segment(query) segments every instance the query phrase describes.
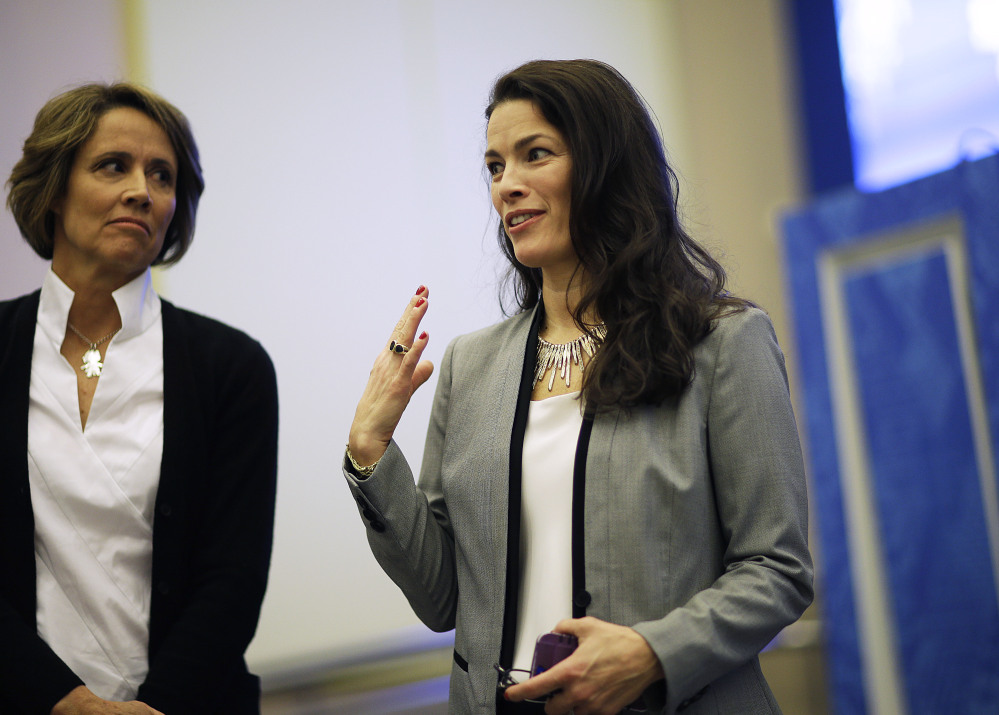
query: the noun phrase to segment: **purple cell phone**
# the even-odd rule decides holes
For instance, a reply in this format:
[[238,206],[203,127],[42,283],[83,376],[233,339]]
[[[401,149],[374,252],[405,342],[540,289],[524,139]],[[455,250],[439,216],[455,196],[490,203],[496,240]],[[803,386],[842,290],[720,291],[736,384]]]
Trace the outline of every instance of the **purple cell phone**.
[[531,669],[531,677],[535,676],[545,671],[571,654],[576,648],[578,644],[577,638],[573,635],[569,634],[551,632],[540,635],[536,642]]

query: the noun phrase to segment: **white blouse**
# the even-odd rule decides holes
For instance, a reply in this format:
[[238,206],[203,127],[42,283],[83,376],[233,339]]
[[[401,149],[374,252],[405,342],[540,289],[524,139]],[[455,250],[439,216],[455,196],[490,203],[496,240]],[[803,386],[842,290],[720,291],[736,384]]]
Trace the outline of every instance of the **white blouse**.
[[516,669],[530,669],[535,641],[539,636],[552,630],[559,621],[571,617],[571,557],[572,492],[575,453],[582,420],[581,404],[578,391],[531,402],[523,449],[521,522],[520,546],[522,571],[517,632],[513,662]]
[[28,454],[30,490],[35,529],[38,634],[96,695],[109,700],[133,700],[147,673],[154,503],[159,480],[163,441],[163,342],[160,300],[153,290],[149,271],[112,293],[122,319],[122,328],[109,343],[84,432],[81,426],[76,376],[86,347],[80,340],[80,361],[70,365],[60,353],[74,292],[50,270],[43,283],[33,347],[28,418]]

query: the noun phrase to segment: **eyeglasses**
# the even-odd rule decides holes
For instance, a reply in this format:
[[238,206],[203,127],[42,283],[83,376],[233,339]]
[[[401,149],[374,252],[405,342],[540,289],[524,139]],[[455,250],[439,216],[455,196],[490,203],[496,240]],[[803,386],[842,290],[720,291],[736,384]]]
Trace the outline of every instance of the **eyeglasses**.
[[[522,675],[530,679],[531,675],[530,670],[513,668],[507,669],[494,662],[494,668],[499,675],[497,689],[501,692],[514,685],[520,684]],[[632,703],[626,708],[626,712],[632,712],[643,713],[649,710],[640,696],[636,701]],[[545,704],[550,697],[559,691],[558,690],[548,694],[542,699],[526,699],[522,702],[541,704]]]
[[[504,668],[497,663],[494,663],[494,668],[499,675],[497,689],[502,692],[508,688],[521,682],[531,677],[530,671],[526,669],[510,668],[511,669]],[[550,693],[542,699],[526,699],[522,702],[544,704],[553,693]]]

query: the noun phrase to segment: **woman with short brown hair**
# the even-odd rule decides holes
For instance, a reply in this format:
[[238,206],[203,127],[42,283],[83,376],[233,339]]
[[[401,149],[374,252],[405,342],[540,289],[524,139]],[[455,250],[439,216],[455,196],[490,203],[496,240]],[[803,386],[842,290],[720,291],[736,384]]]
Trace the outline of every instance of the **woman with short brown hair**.
[[17,715],[258,713],[260,689],[242,658],[255,630],[266,583],[271,549],[276,476],[277,394],[273,366],[261,345],[240,331],[170,304],[153,291],[150,266],[178,261],[190,244],[203,183],[197,148],[185,116],[166,100],[133,84],[85,84],[55,97],[42,108],[9,181],[8,204],[26,241],[52,264],[38,292],[0,303],[0,465],[0,711]]

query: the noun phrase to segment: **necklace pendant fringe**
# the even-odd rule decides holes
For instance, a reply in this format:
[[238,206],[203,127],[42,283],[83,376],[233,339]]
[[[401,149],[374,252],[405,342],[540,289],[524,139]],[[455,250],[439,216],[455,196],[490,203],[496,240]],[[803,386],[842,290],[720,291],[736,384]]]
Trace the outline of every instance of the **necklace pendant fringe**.
[[606,336],[606,328],[603,324],[594,327],[593,331],[597,337],[597,341],[587,333],[565,344],[553,344],[539,337],[538,342],[538,352],[535,373],[532,387],[536,385],[550,369],[551,374],[548,384],[548,391],[552,391],[554,384],[556,373],[564,380],[566,387],[571,387],[571,372],[573,364],[577,365],[581,372],[584,368],[582,361],[583,352],[592,359],[599,346],[599,342]]

